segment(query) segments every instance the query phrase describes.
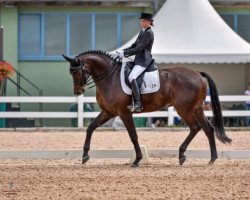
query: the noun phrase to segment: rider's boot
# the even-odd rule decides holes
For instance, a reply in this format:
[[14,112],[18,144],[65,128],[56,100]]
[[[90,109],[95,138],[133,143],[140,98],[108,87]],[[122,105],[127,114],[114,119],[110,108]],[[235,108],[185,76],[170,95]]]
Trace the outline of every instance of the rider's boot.
[[131,83],[131,87],[134,99],[134,106],[129,105],[127,108],[131,110],[131,112],[141,112],[143,108],[142,107],[140,94],[140,90],[137,83],[136,79],[133,79]]

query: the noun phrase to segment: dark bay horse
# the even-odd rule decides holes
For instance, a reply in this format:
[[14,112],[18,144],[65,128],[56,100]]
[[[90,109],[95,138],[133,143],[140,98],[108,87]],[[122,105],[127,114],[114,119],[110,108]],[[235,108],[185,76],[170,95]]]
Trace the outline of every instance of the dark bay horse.
[[[189,144],[199,131],[203,129],[208,139],[211,153],[211,159],[209,163],[213,163],[217,158],[217,153],[215,141],[214,132],[218,139],[223,143],[230,143],[231,139],[226,136],[223,123],[221,108],[215,83],[209,75],[203,72],[199,72],[183,67],[166,69],[159,69],[160,83],[160,88],[157,92],[149,94],[143,94],[142,97],[143,112],[150,112],[173,106],[182,119],[186,122],[190,129],[190,133],[182,144],[179,149],[179,162],[181,166],[185,162],[186,158],[184,154]],[[83,95],[88,78],[91,76],[96,86],[96,98],[101,110],[100,114],[92,121],[88,127],[83,152],[82,164],[89,160],[89,153],[92,134],[96,128],[100,126],[112,118],[119,116],[123,122],[127,130],[134,147],[136,154],[136,159],[131,166],[138,166],[139,162],[142,158],[142,154],[139,145],[137,133],[134,124],[131,111],[126,108],[131,102],[131,96],[124,93],[121,87],[120,79],[121,63],[105,52],[99,51],[89,51],[79,55],[74,58],[70,58],[64,55],[63,56],[70,64],[70,72],[73,77],[75,95]],[[211,96],[212,107],[214,118],[213,127],[203,113],[203,101],[205,100],[207,88],[206,79],[209,85]]]

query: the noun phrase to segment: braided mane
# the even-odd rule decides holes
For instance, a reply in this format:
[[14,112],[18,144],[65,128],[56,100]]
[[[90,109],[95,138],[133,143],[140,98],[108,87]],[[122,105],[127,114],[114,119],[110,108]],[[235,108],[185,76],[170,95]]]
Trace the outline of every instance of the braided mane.
[[114,57],[110,54],[104,51],[100,50],[90,50],[85,52],[84,52],[78,55],[79,56],[85,55],[88,54],[95,54],[105,57],[103,58],[108,58],[114,61],[115,62],[117,62]]

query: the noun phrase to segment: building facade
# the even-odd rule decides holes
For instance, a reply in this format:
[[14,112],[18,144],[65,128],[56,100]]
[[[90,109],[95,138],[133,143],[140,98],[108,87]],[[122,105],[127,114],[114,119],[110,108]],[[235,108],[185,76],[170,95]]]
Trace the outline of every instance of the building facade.
[[[41,0],[37,1],[33,0],[18,1],[10,0],[8,1],[0,0],[0,25],[4,27],[4,59],[12,64],[17,70],[41,89],[44,96],[73,96],[73,88],[72,79],[68,71],[68,64],[63,59],[61,55],[62,53],[70,56],[74,56],[88,50],[99,49],[105,51],[110,51],[122,45],[137,33],[140,30],[138,18],[140,12],[156,12],[166,0],[154,0],[138,1],[134,0],[124,1],[89,1]],[[211,0],[212,5],[229,25],[234,30],[243,38],[250,43],[250,0],[241,1],[237,0]],[[224,85],[217,83],[221,94],[242,94],[242,86],[224,90]],[[53,105],[44,105],[44,110],[68,110],[70,106],[65,104]],[[38,95],[38,91],[22,79],[20,85],[32,95]],[[65,124],[64,120],[45,120],[45,126],[60,126]],[[7,94],[13,96],[17,95],[17,87],[8,81]],[[32,110],[37,109],[37,105],[24,105],[20,108],[23,110]],[[218,73],[216,66],[212,66],[214,73],[216,82],[221,81],[219,76],[215,75]],[[245,65],[239,68],[240,76],[245,73]],[[86,95],[95,95],[95,89],[86,92]],[[205,66],[203,70],[210,69],[211,71],[211,66]],[[234,64],[230,64],[227,69],[234,68]],[[201,69],[193,64],[192,68]],[[19,95],[28,95],[21,91]],[[70,126],[70,121],[65,122]]]

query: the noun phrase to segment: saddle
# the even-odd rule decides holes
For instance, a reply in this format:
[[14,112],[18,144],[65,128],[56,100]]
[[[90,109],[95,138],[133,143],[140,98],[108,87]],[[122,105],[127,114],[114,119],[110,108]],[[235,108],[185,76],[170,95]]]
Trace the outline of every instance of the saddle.
[[[153,59],[149,66],[148,65],[146,69],[136,80],[139,88],[141,88],[142,84],[144,81],[144,76],[146,72],[151,72],[157,70],[157,66],[155,64],[155,60]],[[126,62],[126,67],[125,65],[124,72],[125,82],[128,87],[131,88],[131,86],[128,78],[134,66],[135,65],[133,61],[129,61],[131,62]]]

